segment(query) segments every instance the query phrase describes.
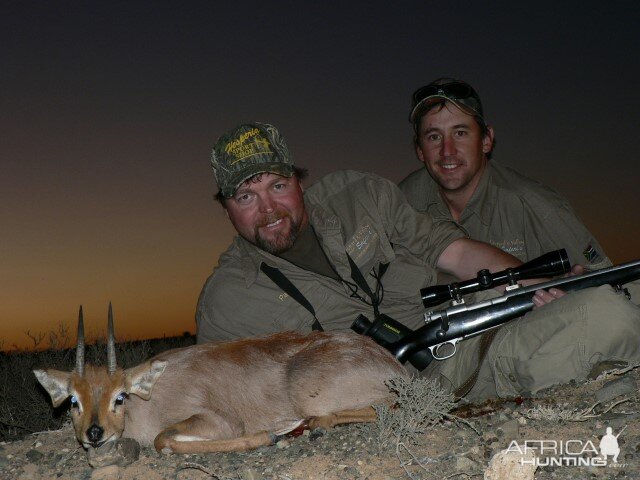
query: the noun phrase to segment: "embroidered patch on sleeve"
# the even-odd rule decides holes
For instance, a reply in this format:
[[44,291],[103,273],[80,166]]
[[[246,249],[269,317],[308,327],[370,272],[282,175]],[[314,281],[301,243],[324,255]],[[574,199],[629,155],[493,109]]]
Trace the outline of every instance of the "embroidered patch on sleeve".
[[590,244],[584,249],[583,254],[587,261],[591,263],[595,263],[599,262],[602,258],[599,252]]

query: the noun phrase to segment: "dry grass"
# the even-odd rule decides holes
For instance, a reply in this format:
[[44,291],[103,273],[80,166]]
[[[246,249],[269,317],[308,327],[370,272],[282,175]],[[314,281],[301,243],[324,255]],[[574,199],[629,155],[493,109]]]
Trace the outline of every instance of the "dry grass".
[[435,381],[416,376],[409,380],[398,377],[387,382],[388,387],[397,397],[396,403],[392,406],[383,405],[375,407],[378,418],[377,427],[379,444],[384,447],[401,442],[407,444],[419,444],[422,436],[427,430],[441,423],[444,419],[455,418],[448,413],[455,407],[453,395],[445,392]]
[[589,407],[584,409],[580,409],[570,408],[566,405],[552,405],[548,406],[542,405],[537,406],[526,411],[525,417],[535,420],[557,421],[578,422],[582,422],[590,419],[599,417],[613,409],[616,406],[630,400],[627,398],[623,398],[612,403],[605,409],[598,413],[594,410],[600,405],[600,401],[595,403]]
[[409,380],[402,378],[394,378],[387,383],[390,390],[397,395],[396,403],[390,407],[386,405],[375,406],[378,419],[376,426],[379,449],[394,449],[399,462],[408,478],[421,478],[420,472],[424,473],[429,471],[427,465],[429,458],[418,458],[414,453],[414,447],[423,443],[425,433],[447,421],[466,424],[480,434],[469,422],[450,413],[457,406],[454,400],[454,396],[441,388],[437,381],[416,376]]

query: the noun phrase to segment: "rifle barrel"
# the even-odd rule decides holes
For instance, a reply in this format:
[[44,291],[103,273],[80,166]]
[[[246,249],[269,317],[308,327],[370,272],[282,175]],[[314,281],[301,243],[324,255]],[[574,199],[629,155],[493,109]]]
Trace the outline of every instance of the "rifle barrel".
[[630,262],[589,272],[579,275],[562,278],[510,291],[500,297],[470,305],[456,306],[430,313],[426,315],[428,323],[386,347],[403,363],[417,351],[457,339],[462,339],[498,326],[523,315],[534,308],[532,297],[538,289],[560,288],[565,291],[573,291],[606,284],[621,285],[640,278],[640,259]]

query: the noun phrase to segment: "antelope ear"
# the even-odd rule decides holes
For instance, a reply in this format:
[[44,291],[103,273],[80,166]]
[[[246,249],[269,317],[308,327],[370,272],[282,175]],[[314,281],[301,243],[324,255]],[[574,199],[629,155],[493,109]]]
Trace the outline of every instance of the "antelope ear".
[[168,363],[167,361],[156,360],[144,363],[129,369],[125,372],[126,378],[127,392],[138,396],[145,400],[149,400],[154,386],[157,380],[163,373]]
[[37,369],[33,371],[39,382],[49,394],[51,398],[54,407],[58,407],[64,400],[70,396],[69,387],[71,372],[66,372],[55,370],[45,370]]

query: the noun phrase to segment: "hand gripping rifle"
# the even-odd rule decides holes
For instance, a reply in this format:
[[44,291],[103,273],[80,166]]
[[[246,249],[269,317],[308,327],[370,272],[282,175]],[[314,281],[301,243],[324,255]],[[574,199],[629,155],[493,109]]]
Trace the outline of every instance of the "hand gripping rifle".
[[[547,277],[561,274],[571,270],[564,248],[544,255],[513,269],[509,269],[492,275],[485,270],[479,271],[477,279],[443,286],[430,287],[421,290],[424,306],[428,307],[451,298],[451,307],[425,313],[425,325],[414,331],[402,325],[402,335],[398,335],[395,341],[384,340],[380,341],[372,333],[376,324],[369,325],[369,332],[360,332],[371,336],[391,352],[402,363],[409,361],[422,371],[433,358],[440,360],[454,356],[458,342],[497,327],[530,311],[535,306],[532,299],[536,290],[555,288],[570,291],[607,284],[616,287],[640,278],[640,260],[588,272],[582,275],[561,278],[526,287],[517,286],[518,280]],[[505,294],[493,299],[468,305],[463,303],[461,295],[493,287],[505,283],[509,283]],[[418,353],[422,361],[418,364],[413,361]],[[357,331],[354,321],[353,329]]]

